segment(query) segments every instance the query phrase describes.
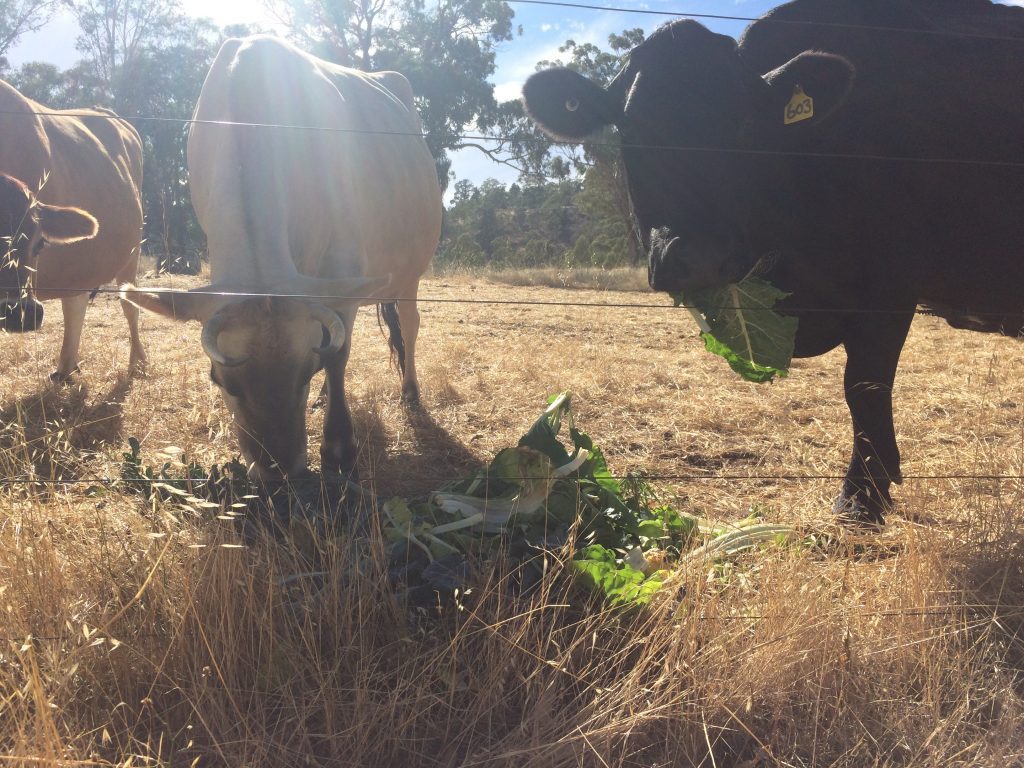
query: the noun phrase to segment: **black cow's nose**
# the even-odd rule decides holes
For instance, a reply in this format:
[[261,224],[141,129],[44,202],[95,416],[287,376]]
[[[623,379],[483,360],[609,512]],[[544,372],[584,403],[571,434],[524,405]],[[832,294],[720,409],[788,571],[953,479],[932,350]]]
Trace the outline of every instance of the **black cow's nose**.
[[27,332],[37,330],[43,324],[44,310],[43,305],[34,299],[30,298],[17,301],[0,303],[0,321],[3,325],[4,330],[11,332]]
[[670,292],[685,291],[696,291],[723,285],[723,269],[726,259],[720,258],[721,248],[710,243],[702,244],[699,240],[677,236],[667,237],[662,233],[652,234],[649,261],[649,281],[653,290]]

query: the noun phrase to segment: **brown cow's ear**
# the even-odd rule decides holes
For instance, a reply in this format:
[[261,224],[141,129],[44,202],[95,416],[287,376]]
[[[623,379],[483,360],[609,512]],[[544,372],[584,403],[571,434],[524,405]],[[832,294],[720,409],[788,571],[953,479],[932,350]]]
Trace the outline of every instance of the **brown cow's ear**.
[[572,141],[580,141],[604,127],[614,123],[622,116],[622,107],[608,91],[576,72],[565,68],[556,68],[534,73],[523,86],[523,100],[526,111],[544,132],[556,138]]
[[838,55],[819,52],[805,51],[778,68],[762,76],[771,91],[769,120],[785,125],[816,125],[832,115],[845,101],[851,89],[855,76],[855,69],[848,60]]
[[128,283],[120,286],[120,298],[148,311],[180,321],[195,320],[204,323],[234,297],[217,294],[213,285],[188,291],[167,290],[151,291],[143,291]]
[[34,207],[42,236],[47,242],[55,244],[67,244],[95,237],[98,232],[98,222],[92,215],[78,208],[57,206],[38,203]]

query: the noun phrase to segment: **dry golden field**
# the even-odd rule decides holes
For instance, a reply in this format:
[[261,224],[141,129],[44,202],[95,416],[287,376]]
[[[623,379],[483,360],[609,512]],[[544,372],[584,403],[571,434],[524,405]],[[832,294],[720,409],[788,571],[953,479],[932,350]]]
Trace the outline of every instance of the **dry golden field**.
[[[100,295],[87,313],[82,374],[68,387],[47,384],[61,334],[59,305],[51,303],[40,333],[0,337],[0,473],[51,482],[0,482],[0,766],[952,766],[1024,765],[1024,541],[1020,481],[990,477],[1024,475],[1024,347],[1011,340],[955,331],[929,316],[916,319],[896,383],[897,430],[907,475],[884,533],[836,531],[838,544],[828,552],[773,546],[745,556],[727,576],[711,566],[682,571],[645,612],[616,613],[570,587],[557,552],[543,587],[528,599],[513,599],[486,573],[467,601],[434,617],[409,614],[384,579],[380,538],[316,540],[327,576],[295,580],[296,559],[287,542],[241,542],[230,525],[104,486],[100,479],[116,476],[129,436],[140,440],[144,462],[157,466],[181,451],[205,466],[230,460],[236,451],[225,409],[210,382],[197,327],[145,316],[143,337],[152,359],[147,377],[127,378],[126,324],[113,296]],[[426,280],[424,297],[473,301],[424,303],[418,360],[425,413],[412,415],[400,407],[398,379],[370,309],[360,316],[348,378],[365,484],[382,497],[423,494],[480,466],[530,427],[550,393],[572,390],[577,421],[604,450],[612,472],[646,471],[664,500],[687,513],[729,522],[757,509],[768,519],[816,530],[831,528],[830,503],[847,462],[851,431],[841,391],[843,352],[795,363],[789,379],[769,385],[746,384],[701,346],[689,314],[648,293],[509,286],[461,276]],[[311,457],[317,457],[320,410],[310,410]],[[581,307],[571,303],[643,304],[645,308]],[[143,284],[199,284],[178,277]]]

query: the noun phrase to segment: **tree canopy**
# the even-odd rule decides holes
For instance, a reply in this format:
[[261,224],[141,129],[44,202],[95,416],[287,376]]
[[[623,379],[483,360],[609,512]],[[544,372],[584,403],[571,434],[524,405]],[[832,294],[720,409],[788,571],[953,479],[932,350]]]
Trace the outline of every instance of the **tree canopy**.
[[410,80],[429,145],[438,167],[439,179],[444,188],[449,184],[450,152],[470,145],[497,156],[489,147],[466,141],[463,137],[471,128],[485,131],[494,127],[500,113],[489,78],[495,73],[495,45],[513,39],[512,10],[503,0],[448,0],[427,4],[419,0],[269,0],[271,8],[305,47],[328,60],[367,71],[397,70]]
[[[491,179],[476,186],[466,179],[454,181],[438,263],[469,266],[612,265],[636,262],[637,255],[624,183],[612,137],[582,149],[561,147],[544,138],[527,119],[518,100],[500,103],[493,96],[496,47],[517,34],[510,4],[496,0],[266,0],[287,33],[304,48],[326,59],[365,70],[397,69],[409,78],[442,186],[450,184],[450,152],[471,147],[520,170],[520,181],[507,186]],[[82,58],[65,71],[45,62],[29,62],[13,69],[0,57],[0,75],[28,96],[56,109],[95,104],[108,106],[133,122],[145,141],[145,248],[163,268],[194,268],[205,244],[189,201],[185,153],[188,122],[209,66],[224,38],[259,31],[241,27],[219,29],[210,22],[186,16],[179,0],[60,0],[74,15],[81,30],[75,45]],[[538,69],[560,63],[605,84],[622,65],[624,53],[642,39],[641,29],[609,36],[607,49],[569,39],[559,50],[561,61],[537,63]],[[0,54],[23,34],[44,26],[58,3],[40,0],[8,0],[0,5]],[[486,142],[473,138],[482,134],[495,140]]]
[[0,5],[0,61],[2,61],[7,53],[25,34],[41,29],[49,20],[60,4],[60,0],[4,0]]

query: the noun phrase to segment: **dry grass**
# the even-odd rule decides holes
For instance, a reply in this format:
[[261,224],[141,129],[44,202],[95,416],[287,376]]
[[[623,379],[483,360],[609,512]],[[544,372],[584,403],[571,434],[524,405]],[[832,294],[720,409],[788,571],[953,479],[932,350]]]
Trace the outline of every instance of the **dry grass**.
[[573,266],[575,267],[514,268],[470,270],[460,267],[433,268],[433,276],[440,281],[447,278],[466,280],[486,281],[505,285],[518,286],[589,289],[599,291],[632,292],[650,292],[646,267],[628,267],[602,268]]
[[[388,592],[379,538],[312,537],[327,577],[280,582],[303,567],[298,544],[240,543],[227,524],[102,487],[97,478],[116,477],[127,436],[140,438],[145,462],[158,465],[171,445],[206,465],[233,457],[228,418],[208,379],[197,328],[146,317],[143,332],[152,360],[149,377],[128,380],[124,322],[114,300],[103,296],[88,310],[81,379],[62,389],[46,384],[61,333],[55,304],[42,333],[2,339],[0,474],[60,483],[7,483],[0,494],[0,765],[501,766],[1001,766],[1024,763],[1024,709],[1021,699],[1024,536],[1020,528],[1021,484],[1015,480],[909,479],[895,493],[899,507],[884,535],[842,534],[833,552],[772,549],[749,556],[729,574],[710,567],[677,573],[663,600],[641,616],[611,613],[567,588],[556,559],[541,592],[524,602],[509,599],[496,574],[484,574],[462,607],[433,618],[409,615]],[[796,364],[790,379],[770,386],[747,385],[699,348],[688,313],[668,309],[662,296],[499,286],[450,276],[423,285],[427,297],[475,299],[482,303],[425,303],[419,350],[426,414],[412,418],[398,404],[398,381],[370,312],[360,318],[349,375],[365,480],[381,495],[422,493],[482,462],[529,427],[549,392],[572,389],[579,422],[605,449],[613,471],[646,470],[666,499],[690,513],[735,520],[755,505],[771,520],[826,527],[836,480],[701,480],[702,475],[841,475],[851,438],[841,390],[841,352]],[[1024,467],[1024,348],[1009,340],[952,331],[931,318],[917,319],[897,383],[897,426],[908,476],[1021,474]],[[624,298],[655,310],[489,305],[486,300],[621,302]],[[308,428],[315,436],[321,414],[313,410]]]

